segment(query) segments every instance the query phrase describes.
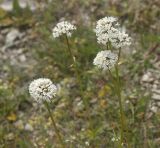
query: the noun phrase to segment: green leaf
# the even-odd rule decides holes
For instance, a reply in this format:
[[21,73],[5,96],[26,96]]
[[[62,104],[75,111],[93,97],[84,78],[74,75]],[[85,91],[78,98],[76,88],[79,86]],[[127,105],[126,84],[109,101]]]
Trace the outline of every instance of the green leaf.
[[22,10],[19,4],[19,0],[13,0],[12,6],[13,4],[13,11],[15,15],[21,15]]

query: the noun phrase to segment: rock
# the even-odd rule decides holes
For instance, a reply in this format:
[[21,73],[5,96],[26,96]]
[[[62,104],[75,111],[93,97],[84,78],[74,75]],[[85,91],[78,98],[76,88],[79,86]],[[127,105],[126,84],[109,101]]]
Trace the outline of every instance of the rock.
[[3,41],[3,37],[0,33],[0,41]]
[[154,83],[152,86],[153,90],[158,89],[158,85]]
[[147,72],[147,73],[143,75],[141,80],[143,81],[141,82],[153,82],[154,80],[154,79],[151,72]]
[[14,123],[15,127],[21,130],[24,129],[24,125],[22,120],[18,120],[18,121]]
[[10,31],[8,30],[10,29],[6,28],[2,30],[1,31],[1,35],[5,35]]
[[152,92],[160,95],[160,90],[156,89],[152,89]]
[[159,106],[160,108],[160,102],[157,102],[157,106]]
[[24,112],[20,111],[19,112],[19,116],[18,114],[19,118],[21,118],[25,116]]
[[[36,8],[37,7],[38,7],[37,3],[33,0],[18,0],[19,2],[19,6],[22,8],[27,8],[25,7],[29,6],[30,10],[34,11]],[[0,4],[0,8],[1,8],[6,11],[12,11],[13,9],[13,0],[5,0]]]
[[33,126],[31,124],[27,123],[24,128],[27,132],[28,131],[32,132],[33,130]]
[[157,145],[157,146],[160,145],[160,138],[156,138],[154,141]]
[[[155,68],[159,69],[160,67],[160,61],[159,61],[155,63],[154,66]],[[160,72],[159,73],[160,75]]]
[[25,62],[26,60],[26,56],[24,55],[20,55],[19,58],[20,62]]
[[15,137],[13,133],[10,133],[6,135],[5,138],[7,140],[13,140]]
[[65,108],[66,104],[65,102],[62,102],[56,106],[56,108],[61,109]]
[[160,95],[156,94],[153,94],[152,98],[155,100],[160,101]]
[[16,29],[12,29],[6,36],[6,46],[9,47],[13,45],[15,40],[20,37],[20,32]]
[[157,106],[153,106],[149,109],[154,113],[156,113],[158,109]]
[[83,101],[82,101],[80,97],[78,97],[74,100],[73,105],[73,109],[75,113],[77,113],[81,111],[83,111],[84,107]]
[[90,101],[90,103],[95,104],[97,102],[97,98],[92,98]]
[[[160,83],[158,79],[155,81],[154,80],[154,84],[159,85]],[[160,74],[158,74],[156,75],[160,75]]]

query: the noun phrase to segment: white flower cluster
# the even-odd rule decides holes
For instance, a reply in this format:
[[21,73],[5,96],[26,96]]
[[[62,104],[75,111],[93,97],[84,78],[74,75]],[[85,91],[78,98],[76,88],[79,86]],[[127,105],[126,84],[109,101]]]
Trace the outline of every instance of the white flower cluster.
[[54,38],[56,38],[64,34],[65,34],[69,37],[71,37],[73,29],[74,30],[76,30],[76,27],[70,23],[66,21],[61,21],[63,22],[59,22],[53,29],[53,33],[52,33]]
[[113,137],[111,140],[111,141],[116,142],[120,141],[120,137]]
[[95,30],[97,38],[97,42],[100,44],[106,45],[109,42],[111,42],[112,46],[114,46],[116,48],[122,48],[122,47],[130,45],[132,43],[130,42],[131,38],[127,35],[129,34],[126,34],[124,30],[122,32],[122,29],[118,26],[120,26],[118,22],[117,23],[117,18],[111,17],[105,17],[97,21],[96,29]]
[[111,50],[103,50],[105,51],[100,51],[95,58],[93,62],[93,64],[102,69],[105,70],[112,68],[114,66],[118,59],[118,56],[110,51]]
[[40,78],[38,79],[37,79],[31,82],[31,84],[29,86],[29,92],[32,97],[38,102],[40,103],[44,101],[49,101],[47,102],[51,101],[56,94],[57,92],[57,87],[53,84],[51,80],[46,78]]
[[131,43],[131,39],[128,35],[128,34],[124,32],[126,31],[117,31],[116,36],[117,37],[112,38],[111,41],[112,45],[116,48],[121,48],[127,46],[129,46]]

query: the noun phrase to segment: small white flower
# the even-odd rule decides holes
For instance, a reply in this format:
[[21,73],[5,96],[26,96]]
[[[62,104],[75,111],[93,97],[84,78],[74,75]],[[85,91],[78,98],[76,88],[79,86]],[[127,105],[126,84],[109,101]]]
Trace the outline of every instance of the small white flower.
[[67,143],[71,141],[68,139],[66,139],[65,142],[67,142]]
[[89,146],[90,145],[88,141],[85,141],[85,145]]
[[116,140],[114,136],[111,140],[112,141],[114,142]]
[[120,139],[120,137],[114,137],[110,140],[113,141],[114,142],[115,140],[117,143]]
[[71,135],[71,139],[74,140],[77,138],[73,135],[72,137]]
[[57,87],[53,84],[51,80],[46,78],[40,78],[38,79],[37,79],[31,82],[29,86],[29,92],[32,97],[38,102],[41,103],[39,102],[47,101],[51,101],[56,94],[57,92]]
[[100,51],[95,58],[93,62],[94,65],[99,66],[97,67],[104,69],[102,70],[106,70],[112,68],[115,64],[117,62],[118,58],[117,54],[113,53],[109,50],[103,50],[105,51]]
[[76,30],[76,27],[70,23],[66,21],[61,21],[63,22],[59,22],[53,29],[53,33],[52,33],[54,38],[56,38],[64,34],[65,34],[69,37],[71,37],[72,33],[72,31]]

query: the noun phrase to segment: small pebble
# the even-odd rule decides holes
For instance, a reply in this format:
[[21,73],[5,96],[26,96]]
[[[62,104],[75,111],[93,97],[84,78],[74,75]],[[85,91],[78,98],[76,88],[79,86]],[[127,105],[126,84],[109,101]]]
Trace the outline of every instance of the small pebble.
[[24,129],[24,125],[22,120],[19,120],[14,123],[15,127],[21,130]]
[[15,137],[13,133],[10,133],[6,135],[5,138],[7,140],[13,140]]
[[151,72],[147,72],[147,73],[143,75],[142,80],[142,82],[150,82],[154,81],[154,79]]
[[32,125],[31,125],[27,123],[24,128],[26,131],[33,131],[33,129]]

